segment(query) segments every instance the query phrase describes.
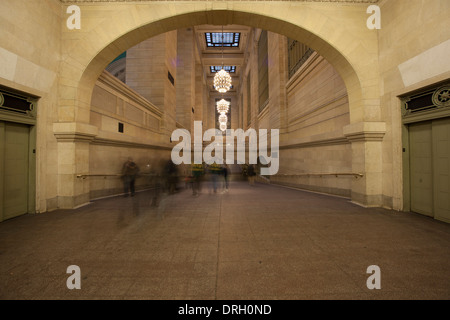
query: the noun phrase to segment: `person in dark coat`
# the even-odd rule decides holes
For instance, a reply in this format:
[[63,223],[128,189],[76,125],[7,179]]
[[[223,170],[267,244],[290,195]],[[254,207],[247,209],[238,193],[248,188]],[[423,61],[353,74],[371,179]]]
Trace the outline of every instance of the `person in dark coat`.
[[193,195],[195,196],[199,195],[199,194],[201,190],[201,181],[203,178],[204,172],[204,168],[203,164],[192,164],[192,178],[193,180],[192,185]]
[[222,174],[224,178],[224,184],[225,192],[228,192],[229,182],[229,168],[227,164],[224,164],[222,168]]
[[136,178],[139,173],[139,168],[136,163],[135,163],[131,157],[129,157],[127,161],[127,162],[124,163],[122,171],[124,184],[124,195],[128,197],[129,193],[133,196],[135,195],[135,182]]
[[254,186],[254,183],[256,174],[255,169],[253,165],[254,164],[250,164],[247,169],[248,180],[250,185],[253,186]]

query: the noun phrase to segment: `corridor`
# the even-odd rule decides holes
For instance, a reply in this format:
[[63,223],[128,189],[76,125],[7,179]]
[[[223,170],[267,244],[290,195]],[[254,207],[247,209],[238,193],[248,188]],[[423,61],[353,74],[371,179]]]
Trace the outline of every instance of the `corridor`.
[[[257,184],[252,188],[245,182],[233,181],[228,192],[212,193],[206,184],[197,198],[187,189],[181,189],[179,193],[162,197],[158,207],[151,206],[153,190],[138,192],[135,197],[116,197],[99,200],[81,208],[20,217],[0,223],[0,299],[137,299],[160,300],[245,300],[366,299],[450,299],[450,225],[419,215],[380,209],[368,209],[355,205],[346,199],[270,185]],[[70,265],[79,266],[81,273],[81,289],[69,290],[65,284],[70,275],[66,271]],[[381,289],[369,290],[366,283],[371,274],[367,273],[367,268],[373,265],[379,266]]]

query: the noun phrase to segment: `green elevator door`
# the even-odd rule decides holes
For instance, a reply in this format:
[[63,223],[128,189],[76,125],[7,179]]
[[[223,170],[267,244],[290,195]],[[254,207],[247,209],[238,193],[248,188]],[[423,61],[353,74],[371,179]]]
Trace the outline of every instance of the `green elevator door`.
[[433,217],[433,174],[432,165],[433,161],[432,138],[432,122],[427,122],[411,125],[409,129],[410,143],[410,170],[411,192],[411,211]]
[[410,153],[410,181],[411,203],[411,211],[426,215],[443,221],[450,222],[450,118],[441,119],[409,125]]
[[450,118],[433,121],[432,127],[433,135],[433,155],[434,187],[434,214],[436,219],[448,222],[450,223]]
[[27,213],[28,209],[29,175],[29,149],[30,129],[28,125],[19,124],[7,122],[0,122],[0,150],[2,150],[0,157],[0,178],[2,203],[0,220],[6,220]]

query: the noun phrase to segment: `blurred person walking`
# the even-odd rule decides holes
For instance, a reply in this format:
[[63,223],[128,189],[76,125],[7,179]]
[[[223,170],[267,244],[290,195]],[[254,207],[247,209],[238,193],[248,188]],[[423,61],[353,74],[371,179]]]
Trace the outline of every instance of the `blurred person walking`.
[[204,168],[202,164],[192,164],[192,185],[193,195],[195,196],[199,195],[200,191],[201,191],[201,181],[203,178],[204,172]]
[[229,168],[227,164],[224,164],[222,167],[222,173],[224,180],[224,192],[228,192],[229,182]]
[[132,197],[133,196],[135,195],[135,182],[136,178],[139,173],[140,170],[136,163],[135,163],[131,157],[129,157],[127,161],[124,164],[122,169],[124,188],[124,196],[127,197],[130,193]]
[[168,160],[166,164],[165,170],[164,175],[165,173],[166,185],[168,194],[173,194],[175,193],[177,189],[178,177],[178,168],[172,160]]
[[247,169],[247,173],[248,179],[250,186],[254,186],[256,173],[253,164],[250,164]]
[[212,188],[215,194],[216,192],[217,194],[217,188],[219,176],[221,174],[222,170],[221,166],[220,166],[215,162],[209,166],[209,173],[211,174],[212,184]]

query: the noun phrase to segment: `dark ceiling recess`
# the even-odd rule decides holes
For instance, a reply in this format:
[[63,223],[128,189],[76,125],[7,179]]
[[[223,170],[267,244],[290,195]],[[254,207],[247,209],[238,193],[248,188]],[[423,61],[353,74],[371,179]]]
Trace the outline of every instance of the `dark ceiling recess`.
[[234,32],[206,32],[205,35],[207,46],[208,47],[239,47],[240,35],[240,33]]

